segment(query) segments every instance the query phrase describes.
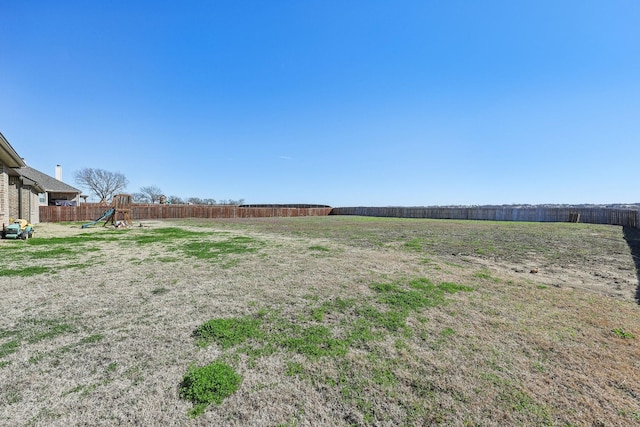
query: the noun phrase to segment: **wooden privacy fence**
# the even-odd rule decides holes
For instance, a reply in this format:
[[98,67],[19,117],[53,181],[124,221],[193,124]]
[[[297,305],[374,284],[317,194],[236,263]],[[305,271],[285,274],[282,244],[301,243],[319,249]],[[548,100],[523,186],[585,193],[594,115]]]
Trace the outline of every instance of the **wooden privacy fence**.
[[640,228],[640,211],[636,209],[589,207],[578,208],[562,207],[342,207],[332,209],[331,215],[352,215],[382,217],[417,218],[446,219],[476,220],[513,221],[548,222],[577,222],[626,226]]
[[[273,217],[325,216],[330,214],[332,207],[287,207],[283,205],[275,205],[271,207],[250,207],[210,205],[185,205],[131,204],[131,216],[133,220],[175,219],[188,218],[240,218]],[[86,203],[79,206],[41,206],[40,211],[40,222],[72,222],[93,221],[102,216],[109,208],[98,204]]]
[[[636,209],[589,207],[578,208],[560,207],[346,207],[334,208],[318,205],[268,205],[234,206],[131,204],[131,215],[133,220],[175,219],[188,218],[246,218],[269,217],[289,217],[343,215],[352,215],[382,217],[417,218],[473,220],[551,222],[576,222],[617,225],[640,228],[640,211]],[[75,207],[61,206],[48,206],[40,207],[40,222],[70,222],[93,221],[102,216],[108,208],[97,204],[83,204]]]

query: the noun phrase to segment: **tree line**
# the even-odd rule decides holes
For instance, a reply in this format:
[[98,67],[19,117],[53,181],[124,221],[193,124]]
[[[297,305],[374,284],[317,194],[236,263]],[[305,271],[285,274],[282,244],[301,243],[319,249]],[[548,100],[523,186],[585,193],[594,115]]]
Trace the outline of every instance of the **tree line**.
[[[125,175],[119,172],[112,172],[101,169],[89,168],[85,168],[74,172],[74,181],[81,187],[96,195],[101,202],[107,202],[111,200],[115,194],[123,193],[129,183]],[[158,203],[181,204],[214,205],[240,205],[244,203],[244,199],[235,200],[231,199],[216,200],[212,198],[207,198],[191,197],[183,198],[175,195],[165,196],[161,189],[156,186],[153,185],[141,187],[138,192],[131,193],[133,202],[140,203]]]

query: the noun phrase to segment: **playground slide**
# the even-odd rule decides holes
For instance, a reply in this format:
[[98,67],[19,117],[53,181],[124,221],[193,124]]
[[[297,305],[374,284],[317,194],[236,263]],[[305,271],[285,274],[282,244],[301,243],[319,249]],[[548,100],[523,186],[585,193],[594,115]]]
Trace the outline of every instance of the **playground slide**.
[[115,208],[110,208],[112,209],[107,210],[101,217],[94,221],[86,224],[83,224],[81,228],[83,228],[83,229],[96,224],[101,221],[107,218],[115,213]]

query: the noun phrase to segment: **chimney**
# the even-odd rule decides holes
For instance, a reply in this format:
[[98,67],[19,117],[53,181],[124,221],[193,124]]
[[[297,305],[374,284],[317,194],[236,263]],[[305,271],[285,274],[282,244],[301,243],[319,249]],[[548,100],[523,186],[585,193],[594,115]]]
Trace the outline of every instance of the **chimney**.
[[56,165],[55,172],[55,177],[58,181],[62,181],[62,169],[61,165]]

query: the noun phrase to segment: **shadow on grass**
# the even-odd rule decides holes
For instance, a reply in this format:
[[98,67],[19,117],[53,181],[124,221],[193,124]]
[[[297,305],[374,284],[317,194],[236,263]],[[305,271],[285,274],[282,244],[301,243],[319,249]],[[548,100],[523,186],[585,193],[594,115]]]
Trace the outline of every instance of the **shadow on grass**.
[[635,298],[637,303],[640,304],[640,228],[624,226],[623,231],[624,238],[628,245],[631,251],[631,254],[633,258],[636,270],[636,274],[638,279],[638,284],[636,290]]

